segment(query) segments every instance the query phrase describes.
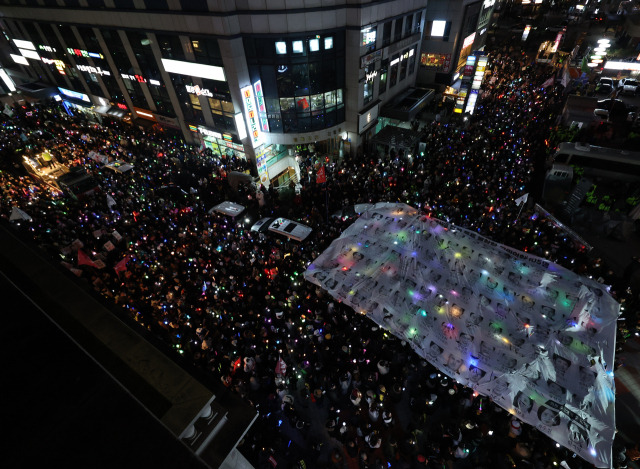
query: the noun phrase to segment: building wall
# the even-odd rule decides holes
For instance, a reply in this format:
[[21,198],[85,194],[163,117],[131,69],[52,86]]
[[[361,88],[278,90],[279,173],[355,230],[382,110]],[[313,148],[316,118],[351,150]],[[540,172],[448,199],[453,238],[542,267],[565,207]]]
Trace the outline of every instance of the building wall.
[[[239,112],[244,125],[248,126],[241,89],[263,79],[261,67],[278,67],[279,61],[272,56],[251,57],[247,41],[270,43],[302,40],[309,56],[309,39],[333,37],[339,49],[334,50],[336,92],[342,92],[342,103],[317,109],[315,121],[313,110],[295,109],[295,124],[262,134],[264,144],[296,145],[305,142],[348,137],[353,151],[359,144],[358,117],[375,106],[381,106],[392,97],[415,85],[427,0],[379,1],[300,0],[6,0],[0,7],[2,25],[8,37],[32,42],[45,62],[27,58],[28,66],[11,62],[2,64],[28,74],[31,78],[88,95],[93,105],[100,106],[106,101],[129,110],[134,118],[152,115],[156,120],[176,124],[188,140],[193,141],[203,136],[191,130],[204,126],[209,132],[232,135],[235,144],[243,144],[247,158],[255,158],[250,136],[241,140],[242,131],[236,127]],[[215,80],[166,71],[162,63],[163,58],[224,68],[225,80]],[[405,68],[404,77],[391,84],[389,63],[399,56],[397,75]],[[363,31],[367,28],[375,33],[374,41],[363,45]],[[362,57],[374,53],[374,60],[363,66]],[[333,92],[322,84],[314,94]],[[385,37],[385,22],[391,24],[391,37]],[[297,58],[287,53],[287,64],[295,65]],[[21,55],[15,44],[10,44],[14,54]],[[298,95],[308,98],[309,106],[313,92]],[[277,99],[270,88],[268,99]],[[316,60],[308,56],[307,64]]]

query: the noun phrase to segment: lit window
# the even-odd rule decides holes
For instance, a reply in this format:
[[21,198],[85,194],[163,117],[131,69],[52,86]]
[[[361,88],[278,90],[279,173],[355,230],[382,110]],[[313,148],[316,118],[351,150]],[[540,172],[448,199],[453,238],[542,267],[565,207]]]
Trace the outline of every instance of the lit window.
[[287,47],[286,42],[276,42],[276,50],[277,54],[281,54],[282,55],[287,53]]
[[446,25],[446,21],[436,20],[432,22],[431,35],[431,36],[436,37],[443,37],[444,35]]
[[292,47],[294,53],[302,53],[303,51],[303,41],[293,41]]
[[309,49],[311,52],[315,52],[319,50],[319,39],[315,38],[317,39],[310,39],[309,42]]
[[333,47],[333,37],[325,37],[324,42],[324,48],[325,50],[332,49]]

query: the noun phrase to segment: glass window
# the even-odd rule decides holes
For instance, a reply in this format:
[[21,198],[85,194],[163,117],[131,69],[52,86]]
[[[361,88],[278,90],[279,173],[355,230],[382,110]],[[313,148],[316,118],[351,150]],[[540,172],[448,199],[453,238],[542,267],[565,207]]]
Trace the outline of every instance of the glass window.
[[391,40],[392,25],[392,21],[388,21],[384,24],[383,29],[383,41],[382,45],[385,46],[390,44]]
[[336,93],[335,91],[332,91],[324,93],[325,105],[327,108],[334,107],[336,104]]
[[296,108],[297,112],[299,112],[308,113],[310,109],[310,100],[309,96],[301,96],[297,98],[296,99]]
[[276,98],[265,98],[267,113],[271,114],[272,113],[280,113],[280,103],[278,99]]
[[309,84],[308,63],[302,64],[296,64],[291,67],[292,71],[292,77],[295,88],[295,96],[303,96],[309,94]]
[[363,104],[366,104],[373,100],[373,88],[374,82],[372,81],[366,81],[364,82],[363,93]]
[[390,72],[389,83],[390,81],[389,86],[390,88],[396,85],[398,75],[399,55],[395,53],[392,57]]
[[338,105],[344,104],[343,103],[343,91],[342,89],[338,89],[337,91],[336,89],[336,101]]
[[190,101],[193,108],[193,109],[200,110],[201,110],[201,107],[200,102],[197,95],[191,94],[189,94]]
[[324,40],[324,49],[327,50],[332,49],[333,47],[333,37],[325,37]]
[[415,49],[411,49],[409,53],[409,62],[408,71],[409,75],[413,74],[415,70],[416,58]]
[[295,109],[295,101],[293,97],[287,97],[283,98],[280,98],[280,107],[282,111],[283,112],[287,112],[296,110]]
[[395,42],[399,41],[402,37],[403,18],[399,18],[395,20],[396,23],[394,33],[394,42]]
[[162,53],[162,57],[175,60],[186,60],[183,48],[179,38],[177,35],[170,35],[156,34],[156,38],[160,47]]
[[274,118],[274,119],[270,118],[268,121],[269,124],[269,128],[271,132],[276,132],[281,133],[283,129],[282,119],[278,118]]
[[220,100],[218,99],[209,98],[209,104],[212,111],[213,112],[221,113],[222,111],[222,106]]
[[408,52],[405,52],[402,56],[403,60],[401,60],[400,65],[400,75],[399,80],[401,81],[405,79],[406,77],[407,68],[408,62]]
[[311,52],[315,52],[319,51],[320,47],[320,43],[319,39],[315,38],[316,39],[310,39],[309,42],[309,49]]
[[317,111],[324,110],[324,94],[320,93],[321,94],[316,94],[311,96],[311,111]]
[[416,13],[415,17],[414,26],[413,32],[415,33],[419,32],[420,28],[422,12],[421,11],[417,13]]
[[297,41],[293,41],[292,46],[293,53],[303,53],[304,51],[303,45],[303,41],[299,40],[295,40]]
[[405,18],[405,27],[404,36],[406,37],[410,35],[412,31],[413,23],[413,15],[411,14]]
[[232,103],[232,102],[227,101],[223,100],[221,101],[223,112],[231,114],[234,114],[234,107]]
[[379,94],[380,94],[386,91],[387,87],[387,74],[389,63],[389,59],[384,59],[381,63],[381,67],[379,73],[380,73]]
[[432,22],[430,35],[432,36],[430,37],[443,37],[445,33],[445,30],[447,22],[442,20],[436,20]]
[[287,52],[287,47],[286,42],[282,41],[279,41],[275,43],[276,51],[277,54],[282,55],[286,54]]

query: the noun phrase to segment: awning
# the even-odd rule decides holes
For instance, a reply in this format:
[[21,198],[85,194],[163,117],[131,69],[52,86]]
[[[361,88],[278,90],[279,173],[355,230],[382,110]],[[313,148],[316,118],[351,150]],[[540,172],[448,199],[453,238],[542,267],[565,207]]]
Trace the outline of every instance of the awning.
[[425,106],[434,99],[435,94],[435,90],[431,89],[427,89],[413,88],[402,94],[391,103],[383,107],[381,111],[382,116],[403,121],[412,121]]
[[93,108],[93,111],[99,114],[106,115],[111,107],[110,105],[105,105],[107,106],[98,106]]
[[121,118],[123,118],[127,113],[128,115],[128,111],[124,110],[121,109],[115,106],[113,106],[107,111],[107,115],[114,117]]
[[372,143],[378,144],[400,149],[401,148],[412,150],[418,142],[420,138],[420,133],[412,130],[395,126],[387,125],[373,138]]
[[156,123],[153,121],[143,118],[138,117],[133,120],[134,124],[145,129],[149,129],[153,127]]

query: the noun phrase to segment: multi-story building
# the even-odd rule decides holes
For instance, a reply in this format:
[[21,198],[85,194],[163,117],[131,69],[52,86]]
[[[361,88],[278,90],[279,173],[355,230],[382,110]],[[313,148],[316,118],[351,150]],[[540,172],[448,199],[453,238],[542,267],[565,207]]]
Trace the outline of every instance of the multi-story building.
[[296,151],[312,145],[319,154],[355,151],[374,130],[381,105],[415,85],[427,0],[390,1],[294,0],[5,0],[0,8],[2,29],[10,52],[2,56],[2,64],[16,82],[40,82],[54,85],[63,101],[101,113],[128,115],[134,123],[155,123],[178,129],[189,142],[200,142],[218,154],[231,154],[254,161],[263,182],[285,182],[297,173]]

